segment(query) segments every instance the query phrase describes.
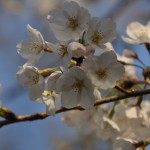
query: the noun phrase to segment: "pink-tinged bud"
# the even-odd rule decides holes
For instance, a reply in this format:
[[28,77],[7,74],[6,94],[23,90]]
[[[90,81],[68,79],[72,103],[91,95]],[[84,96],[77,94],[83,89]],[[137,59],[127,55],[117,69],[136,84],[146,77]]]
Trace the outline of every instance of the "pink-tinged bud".
[[85,46],[77,42],[72,42],[68,45],[67,50],[69,54],[71,56],[69,57],[73,57],[78,58],[84,56],[86,52],[86,50]]
[[93,46],[88,45],[87,47],[86,45],[86,55],[85,53],[86,56],[93,55],[95,52],[95,48],[91,47]]
[[128,58],[131,58],[138,59],[138,57],[137,53],[134,52],[127,49],[126,48],[123,52],[123,55]]

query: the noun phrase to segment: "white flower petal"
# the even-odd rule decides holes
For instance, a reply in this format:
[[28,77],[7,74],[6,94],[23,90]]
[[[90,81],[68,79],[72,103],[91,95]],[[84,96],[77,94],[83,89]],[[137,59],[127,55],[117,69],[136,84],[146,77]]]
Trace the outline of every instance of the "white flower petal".
[[65,91],[63,92],[61,96],[61,102],[62,106],[66,107],[67,108],[71,108],[75,107],[78,103],[79,99],[76,98],[78,98],[78,94],[80,94],[73,89],[69,89],[71,90]]
[[115,32],[116,24],[110,19],[102,19],[102,20],[96,17],[94,17],[90,20],[89,25],[86,31],[85,35],[86,41],[94,47],[98,47],[103,48],[105,43],[110,42],[115,39],[116,35],[116,30]]
[[44,53],[39,53],[41,54],[36,55],[31,58],[29,58],[27,62],[23,65],[23,67],[32,66],[34,66],[39,60],[43,54]]
[[72,85],[73,87],[74,82],[75,84],[75,79],[70,76],[69,74],[65,73],[64,74],[60,76],[56,83],[56,88],[58,92],[63,91],[69,90]]
[[122,36],[123,41],[127,42],[125,43],[134,44],[140,44],[142,42],[140,40],[136,39],[132,39]]
[[53,98],[50,98],[48,99],[44,101],[43,101],[46,106],[46,113],[49,115],[54,116],[55,114],[56,109],[55,108],[55,103]]
[[[76,79],[83,80],[85,76],[85,74],[84,70],[81,70],[83,69],[77,66],[75,66],[73,67],[69,70],[70,75]],[[80,73],[80,77],[79,75]]]
[[138,107],[132,107],[128,109],[125,111],[125,113],[127,117],[127,118],[134,119],[132,118],[138,119],[139,118],[139,114],[140,110]]
[[108,124],[112,126],[111,127],[118,131],[119,132],[120,132],[120,128],[119,127],[115,122],[110,119],[106,117],[103,117],[103,120],[108,123],[110,123]]
[[42,44],[43,46],[45,43],[43,37],[39,31],[33,28],[28,24],[27,27],[28,32],[32,40]]
[[103,52],[100,56],[97,57],[98,63],[97,61],[98,65],[99,65],[104,67],[109,65],[110,64],[114,62],[116,62],[117,58],[117,56],[114,51],[107,51]]
[[56,82],[58,79],[62,74],[60,71],[55,71],[57,72],[52,73],[47,79],[46,81],[48,90],[52,90],[57,91],[56,88]]
[[102,98],[101,95],[100,91],[96,88],[94,88],[94,95],[96,100],[100,100]]
[[65,2],[64,5],[64,10],[69,14],[67,15],[73,16],[77,16],[78,15],[78,11],[80,7],[79,7],[78,3],[77,3],[73,1],[69,2]]
[[52,27],[56,29],[62,30],[66,28],[66,23],[67,19],[64,15],[62,11],[63,10],[59,10],[56,9],[52,10],[51,10],[47,18],[48,18],[49,22],[52,23]]
[[80,94],[79,100],[82,107],[86,109],[88,109],[92,107],[94,105],[95,99],[93,92],[94,91],[88,91],[87,89],[83,88],[82,89],[82,90]]
[[[53,30],[55,37],[60,41],[67,41],[73,39],[72,34],[72,30],[70,28],[66,28],[63,30]],[[78,34],[78,36],[79,36],[79,35]]]
[[43,92],[44,92],[44,88],[39,85],[35,85],[35,86],[29,89],[29,96],[30,100],[35,100],[41,97]]
[[142,29],[145,28],[141,23],[137,22],[133,22],[129,24],[126,31],[129,36],[134,39],[137,39],[137,37],[139,34],[140,30],[144,30]]
[[30,59],[36,55],[39,54],[39,51],[33,48],[32,43],[35,41],[28,40],[24,41],[26,40],[23,41],[18,44],[17,43],[16,49],[17,47],[17,51],[23,58],[28,59]]
[[125,72],[124,67],[121,63],[117,62],[113,62],[109,67],[108,65],[108,73],[109,77],[113,79],[115,81],[116,81],[122,77],[124,73]]

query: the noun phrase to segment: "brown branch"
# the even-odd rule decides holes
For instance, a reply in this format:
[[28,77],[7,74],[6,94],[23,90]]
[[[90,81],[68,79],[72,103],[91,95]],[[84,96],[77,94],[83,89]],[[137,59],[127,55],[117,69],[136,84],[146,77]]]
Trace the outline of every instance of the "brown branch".
[[139,141],[139,142],[132,144],[134,145],[136,149],[140,147],[143,147],[145,143],[144,141]]
[[130,92],[123,88],[117,85],[116,84],[115,88],[123,93],[128,94],[130,94]]
[[[124,100],[124,99],[138,96],[150,94],[150,89],[143,89],[145,90],[140,90],[132,91],[127,94],[125,94],[114,96],[109,97],[101,99],[102,100],[97,100],[94,105],[95,106],[96,106],[112,102],[121,101],[119,100]],[[15,123],[20,122],[31,121],[43,119],[49,116],[44,112],[40,112],[42,113],[38,113],[31,115],[15,115],[17,116],[13,119],[9,120],[8,119],[6,120],[0,121],[0,127],[2,127],[6,125]],[[63,112],[74,110],[81,110],[81,111],[85,109],[80,106],[75,107],[70,109],[64,108],[66,107],[61,107],[56,110],[56,114]]]

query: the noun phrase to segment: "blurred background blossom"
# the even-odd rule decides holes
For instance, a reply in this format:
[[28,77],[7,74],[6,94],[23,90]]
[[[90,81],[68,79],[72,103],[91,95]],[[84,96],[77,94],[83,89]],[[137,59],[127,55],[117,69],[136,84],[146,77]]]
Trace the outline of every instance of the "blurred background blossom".
[[[17,53],[16,48],[16,44],[22,40],[28,38],[26,30],[27,23],[40,31],[46,40],[55,43],[56,41],[53,34],[50,29],[46,18],[49,11],[54,8],[60,8],[65,0],[0,0],[0,70],[0,81],[3,87],[3,92],[0,98],[4,106],[9,108],[17,114],[29,114],[38,112],[45,111],[45,107],[43,105],[29,101],[27,90],[21,86],[16,80],[16,73],[19,69],[18,66],[24,65],[25,61]],[[75,129],[71,128],[61,121],[61,115],[57,115],[54,117],[49,117],[46,119],[41,121],[27,122],[9,125],[0,129],[0,150],[24,150],[31,149],[42,150],[40,149],[47,150],[55,149],[58,150],[75,150],[73,149],[79,150],[84,149],[88,150],[88,147],[91,149],[95,149],[99,148],[103,150],[110,150],[109,145],[100,144],[103,143],[96,140],[92,141],[90,136],[81,135],[80,133],[76,133]],[[148,65],[150,65],[149,56],[145,50],[143,45],[137,46],[132,45],[128,45],[121,40],[121,35],[126,35],[125,31],[128,24],[133,21],[137,21],[146,24],[150,19],[150,0],[74,0],[82,5],[88,9],[92,16],[96,16],[102,18],[108,17],[113,19],[117,24],[118,37],[113,43],[115,50],[120,54],[122,54],[123,49],[129,49],[133,50],[137,52],[141,58],[144,58],[144,62]],[[53,54],[45,54],[37,66],[41,68],[55,66],[59,63],[59,59]],[[88,142],[90,146],[86,147]],[[137,69],[137,74],[139,71]]]

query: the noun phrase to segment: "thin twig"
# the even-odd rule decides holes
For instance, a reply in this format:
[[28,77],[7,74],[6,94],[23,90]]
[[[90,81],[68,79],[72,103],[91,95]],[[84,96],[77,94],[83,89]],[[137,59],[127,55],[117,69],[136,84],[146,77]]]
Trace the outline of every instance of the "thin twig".
[[123,93],[128,94],[130,94],[130,92],[123,88],[117,85],[116,84],[115,88]]

